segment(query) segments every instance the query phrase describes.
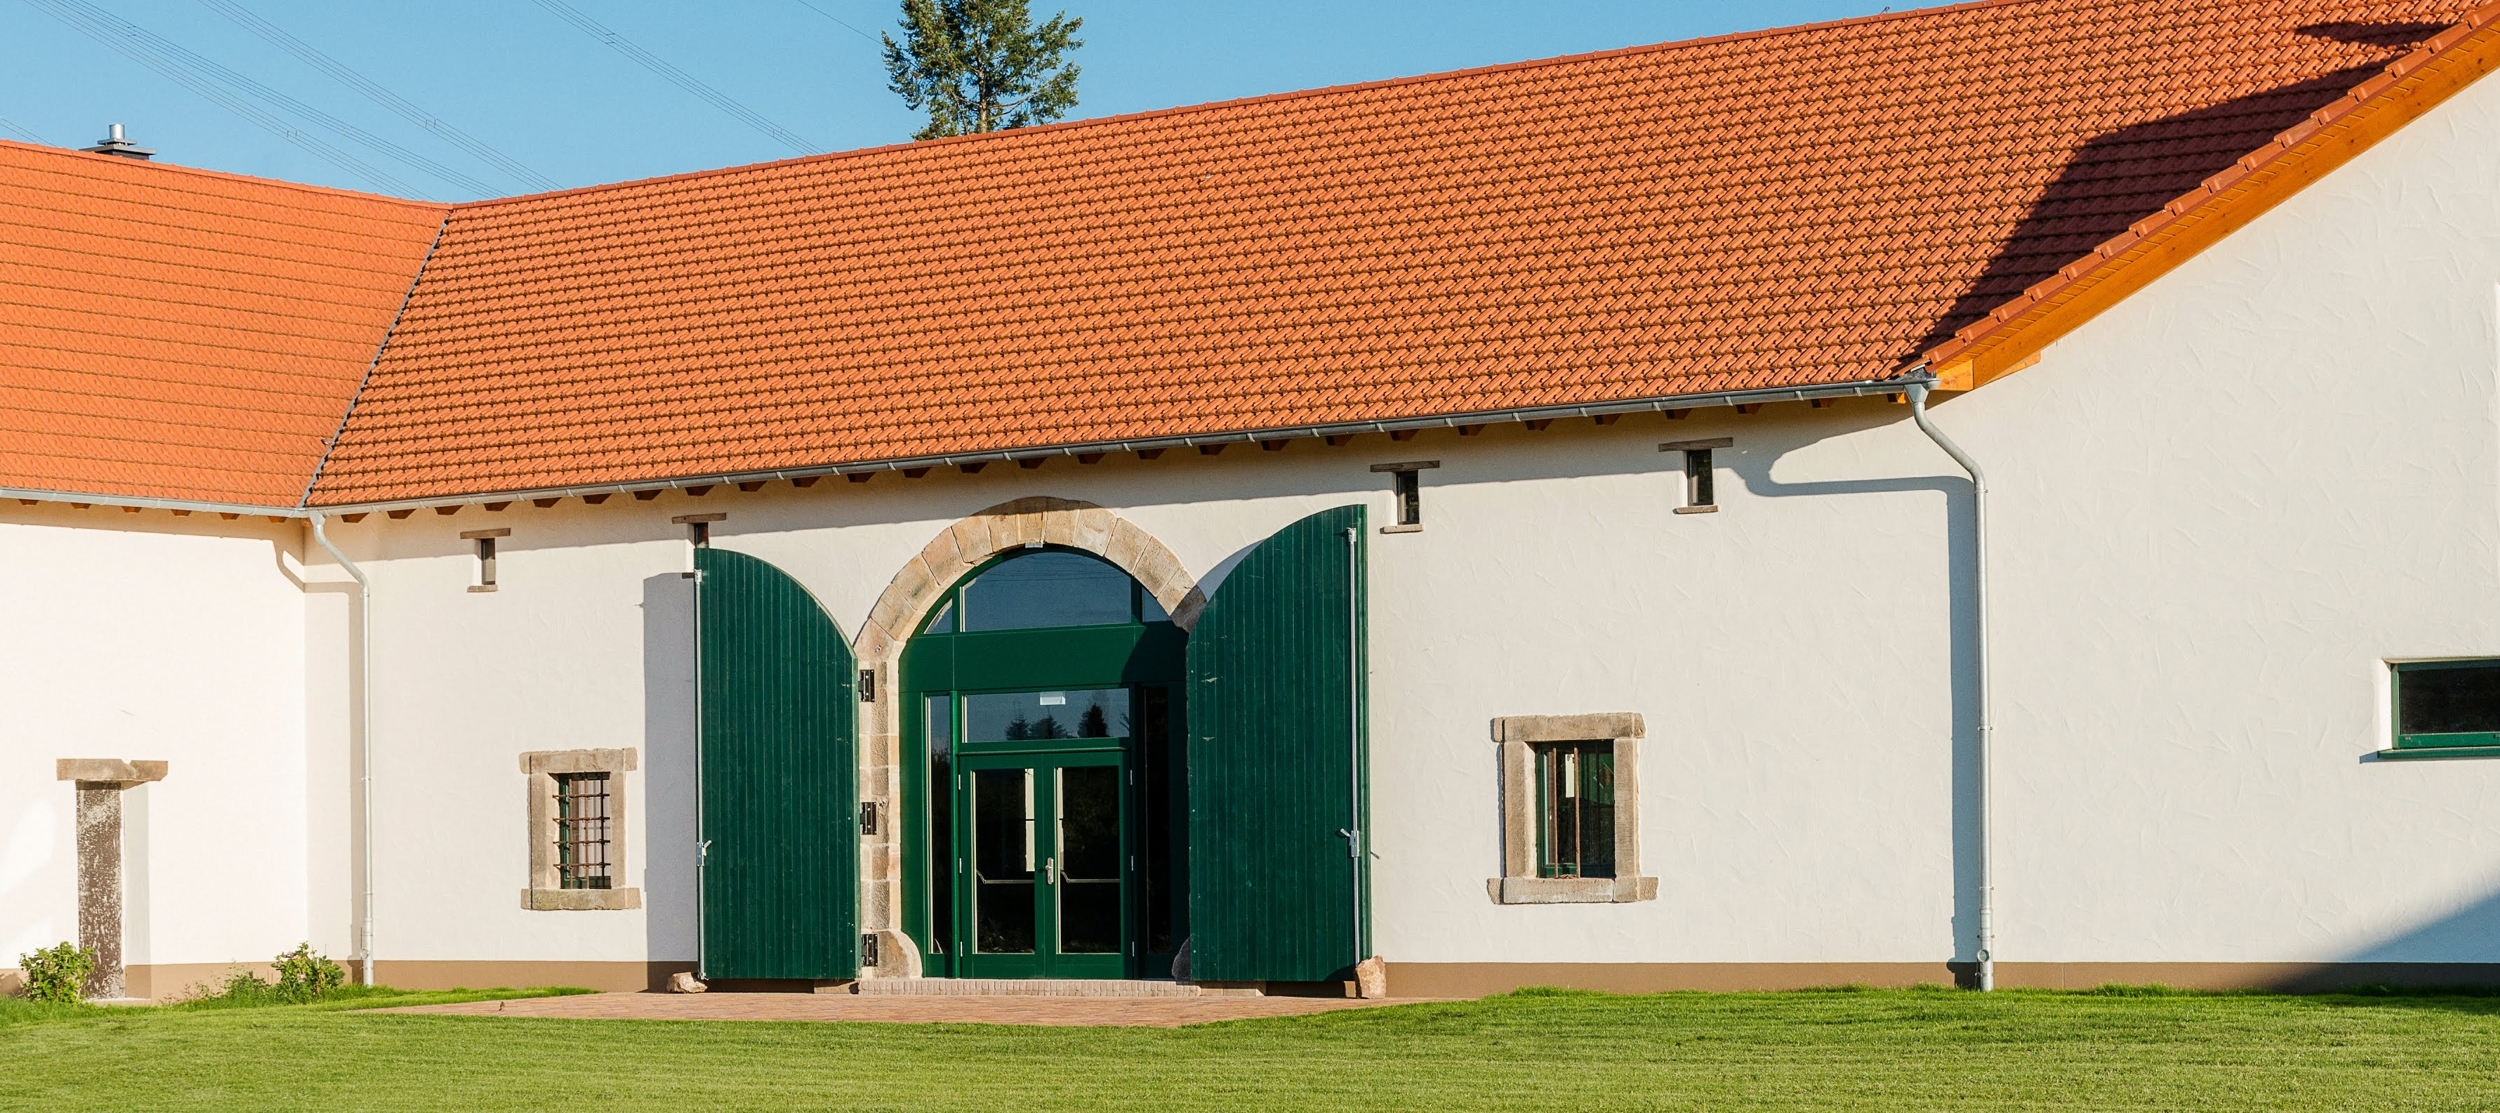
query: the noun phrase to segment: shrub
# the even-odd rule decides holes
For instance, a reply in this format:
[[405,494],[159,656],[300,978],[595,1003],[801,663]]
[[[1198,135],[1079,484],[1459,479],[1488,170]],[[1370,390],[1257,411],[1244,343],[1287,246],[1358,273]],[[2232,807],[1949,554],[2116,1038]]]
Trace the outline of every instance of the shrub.
[[277,956],[273,963],[279,977],[273,991],[278,1000],[289,1003],[302,1003],[320,1000],[346,984],[346,974],[342,967],[310,947],[308,943],[302,943],[294,950]]
[[272,964],[279,978],[274,984],[248,969],[232,969],[221,986],[211,992],[206,986],[196,987],[197,1000],[221,1005],[250,1006],[311,1003],[332,996],[346,984],[346,973],[340,965],[303,943],[293,950],[276,956]]
[[96,958],[92,951],[65,941],[52,948],[38,950],[18,957],[25,979],[24,995],[31,1000],[63,1004],[77,1004],[83,1000],[86,980],[94,971]]

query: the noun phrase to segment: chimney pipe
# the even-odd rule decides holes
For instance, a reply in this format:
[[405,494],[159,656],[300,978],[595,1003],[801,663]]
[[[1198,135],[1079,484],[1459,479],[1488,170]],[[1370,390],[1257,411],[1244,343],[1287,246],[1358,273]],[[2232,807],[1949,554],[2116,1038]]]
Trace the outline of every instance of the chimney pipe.
[[125,139],[124,126],[119,123],[111,123],[108,128],[108,135],[96,145],[83,149],[84,151],[144,161],[150,160],[156,151],[140,147]]

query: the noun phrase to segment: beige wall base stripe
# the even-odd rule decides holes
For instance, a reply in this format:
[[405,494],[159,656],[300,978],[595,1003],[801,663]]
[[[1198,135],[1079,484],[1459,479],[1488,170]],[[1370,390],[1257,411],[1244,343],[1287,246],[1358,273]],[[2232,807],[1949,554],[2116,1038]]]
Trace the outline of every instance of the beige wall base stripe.
[[[1775,991],[1851,985],[1893,988],[1956,984],[1957,970],[1942,963],[1411,963],[1388,963],[1389,993],[1394,997],[1474,998],[1536,985],[1625,993],[1685,991]],[[2365,986],[2416,988],[2500,988],[2500,963],[2036,963],[2000,962],[1996,969],[1999,987],[2081,990],[2104,985],[2160,985],[2183,989],[2321,992]]]
[[[388,987],[411,990],[483,989],[564,986],[606,991],[664,990],[669,975],[696,968],[692,960],[675,962],[603,961],[430,961],[382,959],[376,962],[376,981]],[[167,1001],[189,995],[192,985],[205,985],[214,990],[236,969],[249,969],[266,980],[275,976],[267,963],[140,965],[127,968],[128,995]]]

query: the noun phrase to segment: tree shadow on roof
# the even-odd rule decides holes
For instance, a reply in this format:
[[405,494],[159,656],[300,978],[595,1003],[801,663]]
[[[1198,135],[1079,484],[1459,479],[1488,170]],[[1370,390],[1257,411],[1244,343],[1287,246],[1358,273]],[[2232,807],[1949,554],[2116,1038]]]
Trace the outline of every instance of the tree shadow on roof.
[[2110,131],[2082,144],[2020,222],[2007,234],[1983,272],[1902,358],[1906,364],[1953,338],[1954,334],[2162,208],[2381,71],[2425,25],[2334,24],[2302,30],[2323,37],[2377,44],[2383,39],[2348,37],[2380,34],[2391,47],[2387,58],[2203,108]]
[[2416,47],[2452,25],[2438,22],[2413,22],[2375,23],[2356,21],[2335,21],[2308,25],[2295,29],[2299,34],[2353,44],[2400,48]]

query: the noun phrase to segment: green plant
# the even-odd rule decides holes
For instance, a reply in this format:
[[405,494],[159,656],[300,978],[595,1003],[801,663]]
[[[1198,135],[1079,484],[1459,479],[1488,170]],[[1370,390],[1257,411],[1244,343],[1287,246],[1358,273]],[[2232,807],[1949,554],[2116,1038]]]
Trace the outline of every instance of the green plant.
[[278,977],[274,984],[251,970],[239,967],[230,971],[222,984],[213,990],[204,984],[194,986],[189,1000],[212,1007],[285,1005],[313,1003],[337,996],[346,984],[346,973],[340,965],[303,943],[294,949],[275,956],[271,964]]
[[273,963],[279,978],[273,989],[278,1000],[287,1003],[303,1003],[320,1000],[345,984],[347,975],[341,966],[310,947],[309,943],[300,943],[296,949],[277,956]]
[[336,995],[347,982],[343,967],[311,948],[307,942],[276,956],[271,963],[278,977],[273,984],[253,971],[239,967],[230,971],[222,985],[213,990],[204,985],[194,987],[193,999],[214,1005],[251,1006],[312,1003]]
[[93,951],[66,941],[52,948],[38,950],[18,957],[25,979],[24,996],[35,1001],[61,1004],[76,1004],[83,1000],[86,980],[94,971],[96,959]]

